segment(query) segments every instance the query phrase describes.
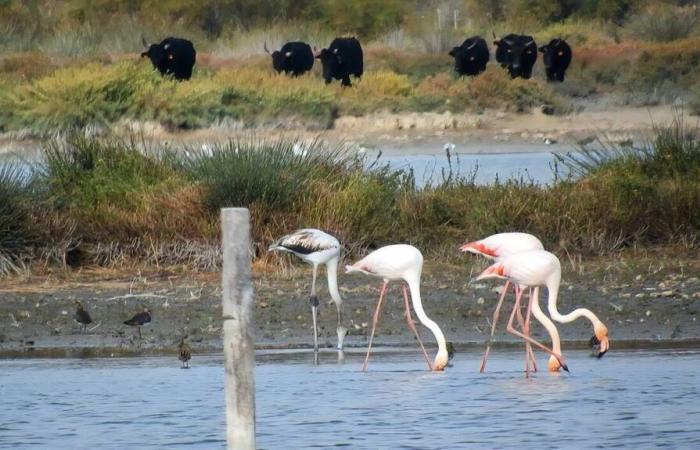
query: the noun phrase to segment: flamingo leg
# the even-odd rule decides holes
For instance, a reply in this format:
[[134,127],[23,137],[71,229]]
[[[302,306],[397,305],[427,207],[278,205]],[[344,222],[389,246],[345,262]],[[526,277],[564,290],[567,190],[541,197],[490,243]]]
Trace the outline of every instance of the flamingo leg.
[[373,341],[377,324],[378,324],[380,311],[382,302],[387,290],[388,281],[384,281],[380,291],[380,295],[373,317],[373,323],[369,342],[366,357],[364,361],[362,372],[367,372],[368,363],[371,351],[371,348]]
[[[532,310],[532,306],[534,301],[532,288],[530,288],[529,293],[529,300],[525,320],[524,329],[524,333],[528,336],[530,336],[530,327]],[[537,368],[536,359],[531,345],[527,342],[526,346],[533,373],[534,372],[537,372]]]
[[[529,333],[526,331],[527,327],[523,318],[521,309],[519,304],[516,310],[516,316],[520,329],[525,335],[529,336]],[[532,350],[529,342],[527,340],[525,343],[525,371],[527,375],[529,373],[530,357]],[[516,294],[522,290],[519,286],[515,285]]]
[[501,294],[496,307],[494,311],[492,320],[490,337],[487,342],[486,349],[482,358],[480,369],[480,373],[483,373],[485,370],[486,363],[490,350],[490,346],[495,332],[496,324],[498,320],[500,311],[506,294],[508,290],[510,281],[507,280],[501,292]]
[[430,371],[434,370],[423,344],[411,315],[410,310],[408,292],[406,285],[403,285],[403,293],[406,312],[405,316],[409,327],[414,333],[417,339],[427,363]]
[[560,355],[558,355],[550,349],[545,346],[537,341],[526,335],[516,330],[513,326],[513,322],[515,318],[516,309],[520,307],[520,302],[522,295],[522,290],[519,290],[516,296],[515,305],[508,322],[507,329],[508,332],[525,340],[531,343],[546,352],[553,356],[559,361],[562,366],[564,365]]
[[312,317],[314,336],[314,351],[316,354],[319,350],[318,343],[317,311],[319,304],[318,298],[316,294],[316,283],[318,264],[313,264],[312,286],[310,300],[311,307],[312,311]]

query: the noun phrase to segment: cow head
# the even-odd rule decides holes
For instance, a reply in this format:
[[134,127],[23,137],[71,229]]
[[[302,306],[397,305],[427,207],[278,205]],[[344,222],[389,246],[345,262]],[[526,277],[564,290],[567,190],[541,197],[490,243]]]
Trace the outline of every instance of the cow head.
[[509,46],[507,47],[508,61],[509,64],[513,69],[518,70],[524,66],[531,66],[535,61],[537,57],[537,47],[534,39],[528,36],[517,36],[519,38],[509,41]]
[[342,58],[337,48],[332,49],[323,49],[314,56],[321,61],[322,65],[323,78],[327,81],[331,80],[334,76],[339,73],[341,64],[342,66]]
[[168,50],[169,44],[162,45],[160,44],[148,44],[145,38],[141,38],[145,48],[145,51],[141,53],[141,58],[147,57],[150,59],[154,67],[160,69],[166,65],[167,65],[168,61],[173,59],[172,53],[169,53]]
[[568,47],[566,43],[561,39],[553,39],[547,44],[540,47],[539,51],[543,53],[543,57],[544,61],[546,67],[550,67],[557,63],[555,62],[565,57],[567,53]]
[[493,43],[496,48],[495,57],[497,62],[501,64],[502,66],[506,66],[510,64],[512,53],[512,49],[518,36],[512,33],[505,36],[499,40],[494,40]]
[[279,73],[286,69],[286,63],[287,59],[291,57],[293,53],[290,51],[283,53],[280,51],[276,50],[272,52],[269,51],[265,42],[264,48],[267,53],[271,55],[273,64],[273,68]]

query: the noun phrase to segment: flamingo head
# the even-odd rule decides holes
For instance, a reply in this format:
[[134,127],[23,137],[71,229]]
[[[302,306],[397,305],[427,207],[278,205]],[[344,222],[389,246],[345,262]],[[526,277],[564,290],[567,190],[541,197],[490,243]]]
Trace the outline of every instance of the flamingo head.
[[608,329],[603,323],[598,323],[594,325],[594,335],[589,342],[592,347],[598,347],[598,352],[597,357],[601,358],[609,349]]
[[548,362],[548,370],[551,372],[558,372],[562,369],[567,372],[569,372],[568,366],[564,363],[563,356],[561,362],[556,357],[552,356],[550,356],[550,358]]
[[441,348],[438,352],[435,358],[433,365],[433,371],[443,371],[448,365],[450,359],[446,348]]

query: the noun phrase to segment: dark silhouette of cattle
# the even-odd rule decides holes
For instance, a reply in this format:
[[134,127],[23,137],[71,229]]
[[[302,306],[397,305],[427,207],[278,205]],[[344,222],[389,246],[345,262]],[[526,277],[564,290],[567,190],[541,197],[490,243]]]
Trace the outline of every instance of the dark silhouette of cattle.
[[532,70],[537,58],[538,49],[534,40],[531,36],[525,35],[517,35],[509,34],[501,39],[493,41],[497,48],[496,54],[497,60],[503,66],[507,68],[510,74],[511,78],[521,77],[527,79],[531,78]]
[[273,67],[278,73],[283,72],[288,75],[297,76],[302,74],[312,69],[314,62],[314,56],[310,46],[304,42],[296,41],[298,42],[288,42],[281,47],[281,49],[270,53],[265,42],[264,47],[265,51],[272,56]]
[[460,75],[464,75],[473,76],[477,75],[485,70],[490,57],[489,51],[485,40],[478,36],[474,36],[467,39],[459,47],[453,47],[449,53],[455,60],[455,71]]
[[547,79],[548,82],[564,82],[565,72],[571,63],[572,57],[572,51],[567,42],[561,39],[553,39],[547,44],[539,48],[539,51],[543,53],[543,57]]
[[321,61],[323,69],[323,77],[327,85],[334,79],[341,80],[342,86],[351,86],[350,75],[360,78],[363,73],[363,54],[361,46],[359,42],[354,36],[350,38],[337,38],[332,41],[328,48],[323,49],[315,56]]
[[508,53],[509,47],[505,42],[513,42],[519,36],[511,33],[503,37],[497,41],[494,33],[494,42],[493,42],[496,47],[495,56],[496,61],[504,68],[508,68],[509,51]]
[[158,44],[148,44],[144,37],[143,44],[147,50],[141,53],[141,57],[148,57],[151,61],[154,67],[163,75],[172,75],[178,80],[189,80],[192,74],[192,70],[196,59],[196,52],[191,41],[184,39],[172,37],[168,37]]

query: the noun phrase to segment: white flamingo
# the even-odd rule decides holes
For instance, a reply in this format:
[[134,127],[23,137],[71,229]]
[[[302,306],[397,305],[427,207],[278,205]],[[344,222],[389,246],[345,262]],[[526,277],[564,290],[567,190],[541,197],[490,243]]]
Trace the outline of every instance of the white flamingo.
[[304,261],[313,265],[312,285],[310,299],[314,332],[314,351],[318,353],[318,341],[317,310],[319,303],[316,293],[316,282],[317,272],[319,264],[325,264],[329,291],[331,297],[337,308],[337,334],[338,340],[337,349],[342,351],[344,338],[347,332],[346,328],[342,326],[342,299],[338,291],[337,272],[341,247],[339,241],[334,236],[317,229],[308,228],[298,230],[288,235],[283,236],[270,246],[268,251],[282,251],[292,253]]
[[[609,349],[608,329],[593,312],[585,308],[579,308],[565,315],[560,314],[557,308],[558,295],[561,279],[561,265],[558,258],[551,253],[543,250],[533,250],[508,256],[499,260],[486,269],[477,279],[492,278],[505,278],[522,285],[533,287],[546,286],[548,290],[548,312],[555,321],[562,323],[569,323],[581,317],[585,317],[592,323],[594,331],[592,342],[599,345],[598,358],[602,357]],[[520,299],[516,297],[516,305]]]
[[405,316],[409,327],[414,333],[420,345],[430,370],[442,371],[449,362],[447,343],[439,325],[428,317],[423,308],[420,293],[420,281],[423,263],[423,257],[420,251],[413,246],[402,244],[384,246],[374,251],[353,265],[346,266],[346,273],[358,272],[382,278],[383,282],[378,302],[373,317],[373,323],[367,353],[363,367],[363,371],[367,370],[370,353],[382,303],[386,293],[389,280],[403,280],[407,283],[414,309],[421,323],[431,330],[438,342],[438,351],[432,364],[423,345],[411,315],[406,286],[403,286],[404,303],[406,310]]
[[[520,252],[544,248],[540,240],[532,234],[516,232],[508,232],[495,234],[481,240],[468,242],[459,247],[461,251],[480,255],[491,260],[496,260]],[[492,341],[502,305],[511,282],[506,280],[493,315],[490,336],[481,363],[480,372],[484,372]],[[529,337],[529,312],[524,322],[519,308],[516,313],[522,330]],[[526,340],[526,357],[532,361],[533,369],[537,371],[536,362],[530,343]],[[514,284],[513,288],[516,296],[520,287]],[[548,331],[551,329],[538,318]],[[530,368],[526,362],[526,371]]]

